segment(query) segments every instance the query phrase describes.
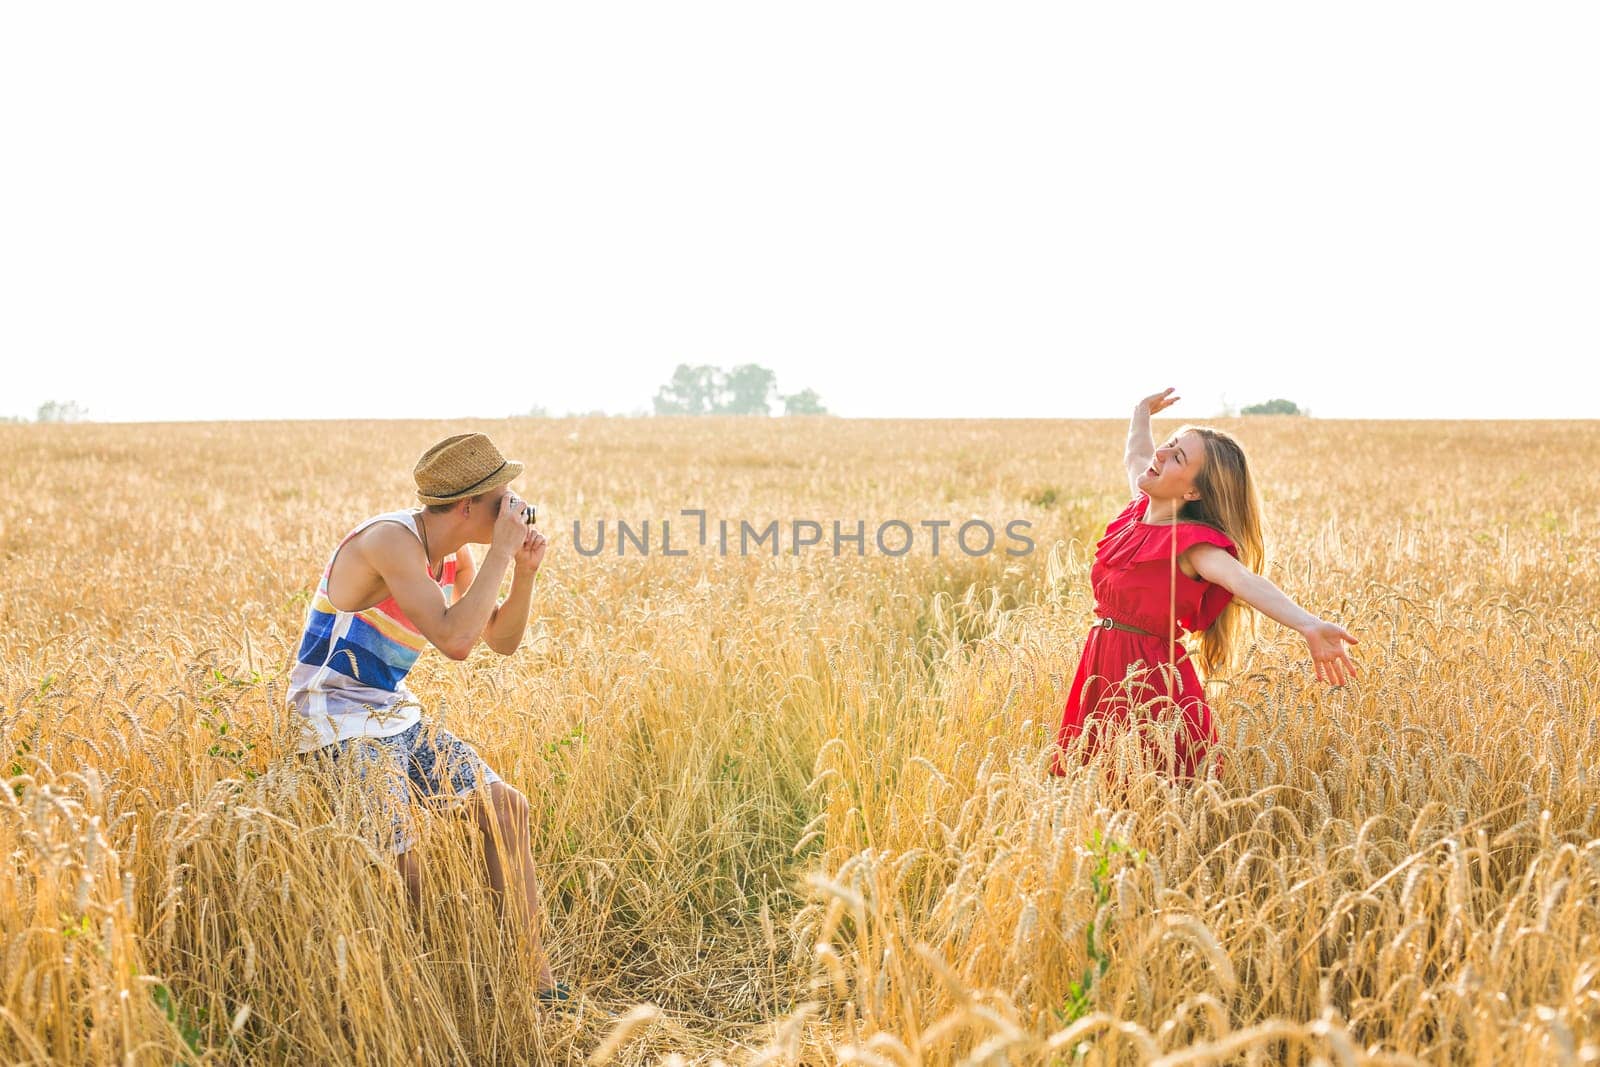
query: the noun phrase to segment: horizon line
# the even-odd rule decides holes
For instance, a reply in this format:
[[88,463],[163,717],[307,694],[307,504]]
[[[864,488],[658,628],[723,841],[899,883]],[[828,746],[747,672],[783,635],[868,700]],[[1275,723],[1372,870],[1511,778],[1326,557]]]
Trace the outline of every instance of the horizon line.
[[[549,415],[490,415],[462,414],[443,416],[262,416],[187,419],[91,418],[40,421],[20,416],[0,415],[0,426],[107,426],[210,425],[240,423],[277,423],[454,422],[474,421],[487,422],[557,422],[601,419],[634,420],[722,420],[737,421],[798,419],[867,422],[988,422],[1000,421],[1067,422],[1126,421],[1128,416],[952,415],[846,415],[831,413],[799,415],[773,414],[764,415],[719,413],[681,414],[628,413],[597,411]],[[1463,416],[1322,416],[1310,414],[1242,414],[1213,413],[1182,417],[1155,415],[1156,420],[1178,422],[1206,419],[1255,420],[1300,420],[1324,422],[1461,422],[1486,423],[1511,422],[1597,422],[1600,418],[1561,415],[1485,417]]]

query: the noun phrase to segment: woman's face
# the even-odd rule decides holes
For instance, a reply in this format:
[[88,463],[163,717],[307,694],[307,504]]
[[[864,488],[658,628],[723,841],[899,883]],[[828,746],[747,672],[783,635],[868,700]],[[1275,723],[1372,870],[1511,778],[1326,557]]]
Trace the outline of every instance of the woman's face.
[[1190,430],[1177,437],[1170,437],[1156,450],[1154,460],[1138,480],[1138,487],[1150,497],[1197,499],[1195,479],[1205,461],[1204,443],[1198,432]]

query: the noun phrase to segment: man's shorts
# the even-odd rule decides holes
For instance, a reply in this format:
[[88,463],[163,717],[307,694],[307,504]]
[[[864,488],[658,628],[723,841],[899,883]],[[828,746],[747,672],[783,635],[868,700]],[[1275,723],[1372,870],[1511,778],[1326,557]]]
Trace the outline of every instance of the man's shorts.
[[470,745],[441,728],[426,728],[420,721],[403,732],[388,737],[352,739],[329,745],[308,754],[313,757],[326,757],[333,767],[347,767],[356,776],[364,803],[360,818],[363,833],[402,854],[416,844],[416,834],[410,822],[410,797],[413,793],[423,798],[462,797],[502,780]]

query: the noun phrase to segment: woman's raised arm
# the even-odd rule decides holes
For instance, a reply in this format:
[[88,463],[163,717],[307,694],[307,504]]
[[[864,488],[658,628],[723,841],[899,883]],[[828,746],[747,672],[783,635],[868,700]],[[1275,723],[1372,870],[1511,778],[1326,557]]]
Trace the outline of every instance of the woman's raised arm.
[[1150,420],[1152,416],[1177,402],[1181,397],[1167,395],[1173,393],[1173,389],[1169,388],[1145,398],[1136,406],[1130,422],[1124,460],[1132,495],[1138,493],[1138,479],[1154,459],[1155,447],[1150,426]]

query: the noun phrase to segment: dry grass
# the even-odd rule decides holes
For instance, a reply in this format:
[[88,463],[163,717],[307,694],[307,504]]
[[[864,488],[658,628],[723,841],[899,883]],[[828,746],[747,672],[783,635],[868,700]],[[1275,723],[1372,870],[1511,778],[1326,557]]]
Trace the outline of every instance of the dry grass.
[[[283,755],[283,679],[311,589],[336,538],[361,517],[407,503],[413,457],[457,424],[1,426],[0,754],[10,782],[0,793],[0,1059],[9,1062],[617,1062],[1568,1063],[1600,1058],[1600,654],[1597,478],[1587,456],[1600,424],[1356,424],[1274,419],[1231,424],[1250,448],[1269,511],[1272,577],[1294,598],[1361,635],[1361,682],[1341,692],[1317,686],[1297,637],[1268,622],[1241,672],[1212,686],[1229,756],[1222,782],[1183,791],[1136,767],[1127,795],[1108,793],[1093,773],[1052,780],[1044,764],[1091,608],[1086,552],[1125,497],[1114,424],[571,420],[479,424],[530,467],[522,487],[555,533],[528,643],[508,660],[481,648],[466,665],[426,656],[412,676],[435,718],[472,741],[531,801],[556,968],[590,997],[576,1017],[540,1015],[519,945],[502,942],[465,821],[443,814],[423,822],[429,907],[413,916],[391,863],[365,846],[340,798],[319,793]],[[733,519],[1032,519],[1033,556],[767,559],[579,557],[570,547],[571,519],[660,519],[697,505]]]

